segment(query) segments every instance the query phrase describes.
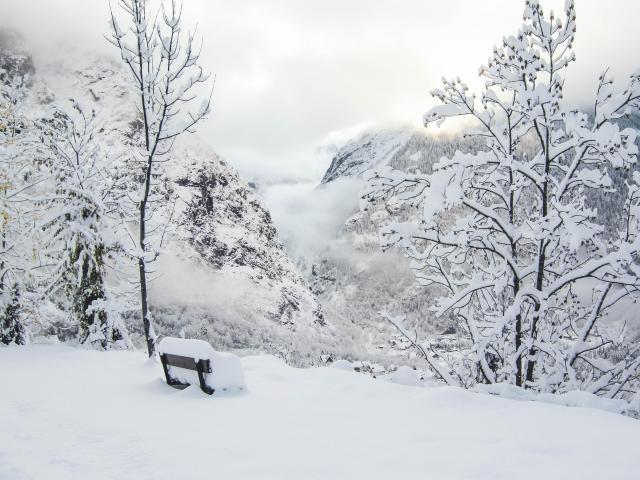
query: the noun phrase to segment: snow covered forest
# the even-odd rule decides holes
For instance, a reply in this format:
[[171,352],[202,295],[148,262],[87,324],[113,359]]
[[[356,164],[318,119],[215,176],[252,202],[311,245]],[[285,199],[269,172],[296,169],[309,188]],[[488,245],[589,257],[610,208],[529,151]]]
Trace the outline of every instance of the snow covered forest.
[[[469,0],[460,0],[459,23],[478,21],[492,46],[475,59],[474,35],[484,49],[484,34],[435,26],[456,17],[454,3],[427,8],[411,0],[405,7],[325,4],[304,9],[287,1],[233,7],[175,0],[119,0],[82,5],[72,0],[59,9],[31,0],[22,7],[0,1],[0,80],[0,380],[0,479],[101,478],[347,478],[538,479],[638,479],[637,443],[640,436],[640,247],[640,35],[622,24],[640,10],[633,1],[607,12],[573,0],[523,0],[494,16]],[[431,38],[419,20],[386,44],[350,41],[369,30],[394,34],[412,9],[473,57],[456,56],[437,42],[415,41],[414,34]],[[412,75],[408,47],[434,59],[428,76]],[[37,6],[60,17],[61,24],[40,27],[24,24]],[[606,45],[620,53],[615,61],[594,48],[596,31],[607,33]],[[310,58],[320,58],[318,75],[335,62],[335,78],[308,77]],[[399,95],[392,85],[408,83],[411,76],[423,89],[417,97]],[[383,71],[390,71],[388,96],[368,94]],[[62,30],[85,36],[87,44],[63,47]],[[244,49],[253,52],[246,76],[235,71]],[[371,113],[383,96],[394,119]],[[424,114],[420,126],[409,123],[416,102]],[[66,16],[70,11],[87,17],[76,27]],[[370,70],[379,56],[392,63],[380,70]],[[330,126],[352,110],[357,120]],[[278,86],[275,63],[288,80]]]

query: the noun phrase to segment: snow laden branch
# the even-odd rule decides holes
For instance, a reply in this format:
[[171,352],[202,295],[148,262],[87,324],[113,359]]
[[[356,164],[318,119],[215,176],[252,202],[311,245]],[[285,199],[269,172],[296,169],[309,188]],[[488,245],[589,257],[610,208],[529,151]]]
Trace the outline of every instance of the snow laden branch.
[[[400,248],[411,260],[417,281],[441,295],[432,308],[435,315],[456,322],[466,335],[458,346],[459,360],[445,379],[434,353],[399,329],[442,380],[460,378],[459,384],[508,383],[543,392],[561,393],[579,388],[612,398],[631,399],[640,386],[638,340],[620,333],[621,322],[615,322],[614,310],[635,301],[640,293],[639,195],[639,178],[629,174],[638,157],[637,131],[621,127],[617,120],[640,109],[640,75],[632,73],[626,87],[618,91],[607,73],[601,75],[592,110],[584,112],[565,104],[563,72],[575,61],[573,48],[576,25],[575,2],[567,1],[563,14],[546,13],[536,0],[525,1],[524,23],[515,35],[505,37],[479,72],[486,84],[481,94],[473,94],[461,79],[443,80],[443,88],[431,92],[439,103],[424,116],[425,125],[440,124],[453,117],[466,117],[474,123],[468,134],[477,137],[483,146],[477,151],[441,159],[430,174],[408,173],[387,168],[369,175],[363,201],[384,204],[390,213],[401,213],[405,221],[389,225],[380,232],[382,248]],[[605,216],[595,208],[594,196],[616,202],[617,220],[605,224]],[[628,179],[623,189],[612,180],[613,172]]]
[[455,377],[458,375],[449,367],[442,365],[440,356],[429,347],[419,343],[417,339],[417,335],[412,336],[410,332],[403,327],[404,317],[394,317],[385,312],[380,312],[381,316],[392,325],[393,325],[403,338],[405,338],[412,346],[418,350],[437,376],[448,385],[453,386],[461,386],[461,380]]
[[49,116],[37,122],[42,142],[48,154],[52,182],[55,186],[38,202],[45,207],[36,224],[36,229],[45,233],[40,241],[47,264],[47,279],[41,294],[42,298],[70,298],[70,311],[74,321],[79,327],[79,342],[102,349],[129,348],[131,344],[112,287],[106,280],[106,265],[115,263],[114,254],[122,249],[113,232],[120,214],[118,193],[121,181],[113,171],[112,160],[100,142],[100,133],[103,128],[94,111],[88,111],[73,100],[69,109],[55,107]]
[[138,98],[139,124],[136,134],[136,147],[131,153],[131,163],[139,172],[139,183],[132,185],[130,197],[136,211],[129,220],[130,225],[137,230],[135,244],[131,246],[130,251],[137,264],[139,275],[141,314],[149,356],[155,352],[155,337],[148,305],[147,290],[148,265],[158,258],[162,234],[166,229],[157,224],[157,211],[171,203],[171,192],[162,191],[162,166],[171,159],[171,151],[174,143],[179,136],[194,131],[195,126],[205,118],[210,111],[212,88],[207,92],[202,90],[209,78],[200,65],[200,47],[196,42],[194,34],[185,32],[182,20],[182,5],[175,0],[155,2],[148,0],[118,0],[115,11],[112,7],[110,19],[111,35],[107,38],[119,51],[122,60],[128,68],[133,87]]
[[22,306],[22,299],[27,276],[31,266],[27,259],[30,245],[27,241],[31,217],[28,206],[36,188],[47,177],[32,163],[31,158],[35,144],[31,129],[31,124],[24,114],[23,105],[26,96],[27,76],[16,75],[0,68],[0,343],[22,345],[28,342],[29,334],[23,323]]

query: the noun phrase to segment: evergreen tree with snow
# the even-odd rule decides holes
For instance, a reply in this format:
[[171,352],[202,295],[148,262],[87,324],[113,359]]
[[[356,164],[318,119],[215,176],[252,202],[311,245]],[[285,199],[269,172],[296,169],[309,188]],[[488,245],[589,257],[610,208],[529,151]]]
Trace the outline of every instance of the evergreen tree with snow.
[[7,345],[15,344],[16,345],[25,345],[27,342],[27,336],[26,331],[22,323],[21,314],[20,291],[16,283],[11,290],[0,292],[0,297],[7,297],[0,305],[3,305],[3,309],[0,313],[0,343]]

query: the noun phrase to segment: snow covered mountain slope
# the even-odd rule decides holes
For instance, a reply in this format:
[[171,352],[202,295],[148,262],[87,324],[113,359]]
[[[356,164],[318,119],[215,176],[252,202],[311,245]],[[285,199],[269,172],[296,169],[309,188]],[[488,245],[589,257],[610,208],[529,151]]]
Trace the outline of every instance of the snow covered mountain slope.
[[345,355],[350,348],[325,321],[322,307],[285,251],[269,213],[254,193],[229,165],[204,145],[191,142],[189,146],[179,145],[177,152],[180,160],[170,174],[176,186],[178,201],[176,209],[177,227],[171,235],[158,268],[160,275],[153,284],[151,294],[156,310],[156,322],[162,332],[206,339],[217,348],[270,352],[297,364],[318,362],[321,354],[331,352]]
[[361,176],[366,172],[388,166],[404,170],[410,168],[419,169],[424,172],[430,170],[432,164],[444,156],[449,156],[457,150],[467,150],[476,143],[456,136],[445,136],[436,137],[427,134],[426,130],[407,127],[388,128],[380,127],[367,130],[354,137],[343,145],[334,156],[330,165],[322,179],[321,183],[325,184],[340,178]]
[[16,75],[25,78],[32,76],[35,70],[32,58],[30,54],[22,45],[21,39],[17,33],[13,31],[0,29],[0,72],[5,72],[12,77]]
[[0,478],[10,480],[145,479],[334,479],[401,480],[419,478],[444,480],[547,479],[580,480],[637,480],[640,467],[636,441],[640,436],[640,421],[591,408],[571,408],[538,402],[516,401],[449,387],[424,388],[401,385],[334,368],[295,369],[270,356],[252,356],[241,359],[249,392],[241,395],[204,395],[197,386],[178,391],[164,384],[161,366],[140,352],[97,352],[58,346],[36,346],[0,349],[4,388],[0,389]]
[[322,183],[327,183],[342,177],[359,176],[367,170],[387,163],[411,138],[411,131],[405,128],[398,128],[394,129],[369,130],[362,133],[353,141],[348,142],[339,149],[332,159],[332,163],[322,179]]
[[[370,130],[358,135],[344,145],[335,156],[320,185],[310,196],[321,200],[334,194],[342,197],[351,191],[355,201],[342,200],[343,204],[354,205],[346,214],[341,210],[334,209],[334,213],[345,215],[332,223],[339,226],[324,248],[302,259],[308,280],[323,306],[329,322],[338,326],[349,325],[366,332],[361,339],[368,357],[382,363],[416,361],[412,352],[403,350],[406,344],[397,336],[394,327],[384,321],[381,312],[407,315],[407,327],[415,326],[423,337],[438,341],[438,336],[449,327],[448,319],[435,319],[431,311],[432,295],[417,285],[407,260],[397,251],[380,252],[378,230],[391,221],[390,213],[381,206],[360,210],[357,200],[358,188],[344,189],[344,182],[365,184],[362,176],[365,172],[388,166],[403,170],[418,170],[429,173],[434,163],[458,150],[468,151],[478,147],[473,141],[451,136],[435,137],[422,130],[406,127],[397,129],[382,128]],[[293,238],[289,243],[290,252],[299,253]]]
[[288,257],[279,240],[269,212],[229,165],[214,153],[202,148],[198,150],[190,149],[179,150],[180,162],[173,174],[184,207],[179,217],[179,237],[189,243],[206,263],[219,271],[242,273],[255,284],[264,286],[265,290],[276,294],[275,302],[255,306],[263,309],[266,317],[283,325],[293,326],[297,319],[297,311],[306,310],[305,318],[311,318],[316,325],[324,327],[325,323],[320,305],[308,293],[308,286]]
[[[342,342],[327,324],[320,304],[284,249],[268,211],[234,169],[214,152],[196,135],[192,135],[178,143],[157,182],[176,199],[174,204],[158,210],[159,225],[170,225],[162,234],[162,249],[150,287],[151,308],[158,333],[205,338],[217,347],[266,351],[299,363],[315,363],[324,351],[343,351],[338,344]],[[125,161],[131,154],[123,147],[132,143],[132,132],[137,128],[135,99],[128,90],[127,73],[120,65],[107,58],[73,59],[37,66],[26,107],[31,117],[40,118],[53,104],[66,106],[67,99],[75,99],[87,110],[95,110],[102,125],[100,142],[128,168],[133,168],[128,175],[137,175],[137,166]],[[134,336],[140,333],[134,307],[130,323]]]

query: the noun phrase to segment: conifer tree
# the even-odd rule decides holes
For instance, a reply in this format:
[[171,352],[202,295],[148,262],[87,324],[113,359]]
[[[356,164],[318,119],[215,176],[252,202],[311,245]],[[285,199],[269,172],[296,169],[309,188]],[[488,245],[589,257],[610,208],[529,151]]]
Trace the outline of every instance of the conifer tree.
[[27,335],[21,319],[20,290],[16,283],[9,291],[1,292],[0,296],[9,297],[0,304],[5,307],[0,312],[0,343],[7,345],[13,344],[18,345],[25,345],[27,342]]

